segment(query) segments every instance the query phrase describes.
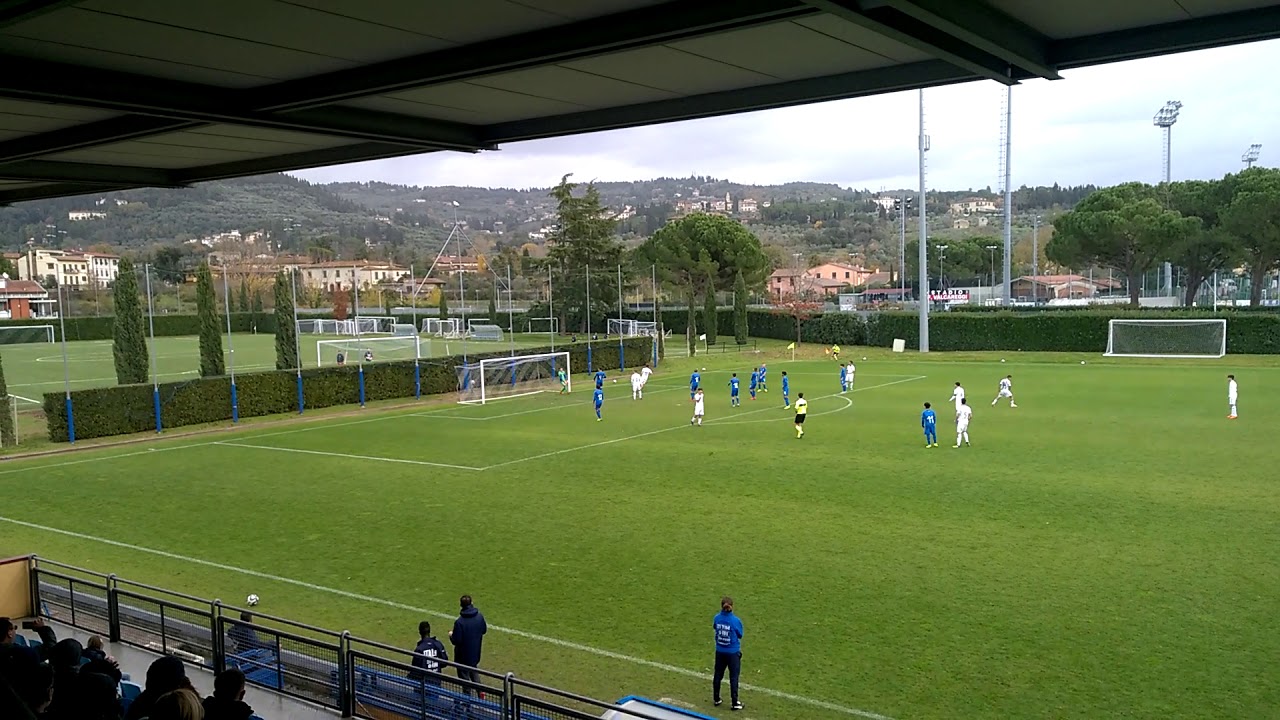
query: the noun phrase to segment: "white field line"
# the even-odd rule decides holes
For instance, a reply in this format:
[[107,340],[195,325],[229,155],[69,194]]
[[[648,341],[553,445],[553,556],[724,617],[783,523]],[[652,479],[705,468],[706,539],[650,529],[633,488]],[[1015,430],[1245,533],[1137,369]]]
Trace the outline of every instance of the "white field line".
[[[85,378],[71,378],[71,386],[87,383],[110,382],[114,384],[117,378],[113,377]],[[21,387],[62,386],[66,382],[63,380],[50,381],[16,384],[9,385],[10,388]],[[197,374],[198,370],[188,370],[165,373],[159,373],[156,377],[165,378],[188,376]],[[274,368],[274,365],[253,365],[237,366],[236,371],[257,370]]]
[[[320,585],[272,574],[76,532],[0,516],[0,521],[27,528],[207,567],[307,589],[363,602],[444,619],[454,619],[456,615],[354,592]],[[521,638],[706,681],[713,679],[711,674],[517,629],[490,624],[489,629]],[[744,683],[741,688],[760,694],[842,714],[874,720],[894,720],[887,716],[822,700]]]
[[[678,426],[674,426],[627,436],[549,452],[495,464],[480,468],[486,471],[534,460],[557,456],[572,452],[604,446],[674,431],[688,427],[687,423]],[[904,379],[856,389],[850,392],[858,392],[890,386],[922,379],[928,376],[920,375]],[[777,412],[776,406],[771,406],[736,414],[730,417],[737,418],[764,412]],[[819,396],[814,400],[842,396],[846,393],[833,393],[828,395]],[[715,419],[706,421],[706,424],[716,423]],[[725,419],[720,424],[729,424]]]
[[[560,404],[557,405],[494,415],[475,417],[470,417],[462,415],[449,415],[456,408],[445,408],[434,411],[428,411],[409,414],[413,417],[423,417],[435,419],[440,419],[474,421],[488,421],[517,416],[562,409],[581,409],[581,404]],[[681,386],[669,386],[649,391],[649,395],[686,389]]]
[[[751,420],[726,419],[716,423],[717,426],[724,425],[752,424],[785,421],[789,419],[785,417],[776,417]],[[828,410],[815,413],[809,413],[807,417],[818,417],[837,413],[848,409],[853,406],[852,400],[845,396],[847,394],[842,394],[835,396],[840,400],[844,401],[845,405],[832,410]]]
[[302,454],[342,458],[347,459],[438,467],[461,470],[477,471],[485,469],[477,467],[390,457],[380,457],[314,450],[269,446],[263,446],[231,441],[220,441],[212,443],[215,445]]
[[62,462],[38,465],[31,465],[15,468],[0,470],[0,475],[37,470],[44,470],[87,463],[106,461],[142,455],[150,453],[162,452],[206,446],[213,444],[212,441],[160,448],[152,448],[104,457],[91,457]]

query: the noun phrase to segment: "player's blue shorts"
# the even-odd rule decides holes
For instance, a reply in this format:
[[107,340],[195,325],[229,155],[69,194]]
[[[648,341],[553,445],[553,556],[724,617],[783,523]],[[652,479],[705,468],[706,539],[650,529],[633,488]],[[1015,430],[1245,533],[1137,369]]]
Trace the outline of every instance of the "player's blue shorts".
[[731,397],[738,397],[739,395],[739,391],[735,389],[731,391]]

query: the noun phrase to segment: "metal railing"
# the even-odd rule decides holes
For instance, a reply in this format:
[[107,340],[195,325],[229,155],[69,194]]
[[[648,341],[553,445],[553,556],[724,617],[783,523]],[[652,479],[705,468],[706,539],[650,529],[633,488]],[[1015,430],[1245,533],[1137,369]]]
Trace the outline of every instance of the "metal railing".
[[161,588],[32,556],[28,560],[31,574],[32,602],[42,616],[110,640],[176,658],[217,673],[229,667],[240,668],[252,685],[341,712],[344,717],[418,720],[597,720],[604,716],[621,720],[660,720],[655,716],[514,677],[437,658],[426,660],[405,649],[274,616],[252,615],[251,611]]

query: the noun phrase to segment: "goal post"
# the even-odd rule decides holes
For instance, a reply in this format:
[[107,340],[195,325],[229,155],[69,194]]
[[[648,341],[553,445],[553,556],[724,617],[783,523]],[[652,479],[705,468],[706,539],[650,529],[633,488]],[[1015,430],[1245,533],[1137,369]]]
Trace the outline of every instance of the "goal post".
[[1113,319],[1109,321],[1106,356],[1152,358],[1221,358],[1226,354],[1227,332],[1227,319],[1179,319],[1165,320]]
[[610,336],[630,337],[647,336],[654,337],[657,333],[657,324],[652,321],[643,321],[631,319],[609,318],[607,322],[606,332]]
[[558,334],[558,319],[553,317],[531,317],[526,319],[526,332],[531,334],[534,333],[543,333]]
[[371,354],[373,362],[404,360],[415,360],[430,356],[430,340],[424,341],[416,335],[404,336],[366,337],[316,341],[317,367],[330,366],[340,364],[353,364],[363,362],[367,352]]
[[0,345],[7,344],[38,343],[55,343],[54,325],[12,325],[0,327]]
[[571,390],[571,378],[568,351],[541,354],[495,358],[456,366],[459,391],[459,402],[466,404],[484,404],[493,400],[518,397],[544,392],[559,392],[561,388],[557,372],[564,370],[567,390]]

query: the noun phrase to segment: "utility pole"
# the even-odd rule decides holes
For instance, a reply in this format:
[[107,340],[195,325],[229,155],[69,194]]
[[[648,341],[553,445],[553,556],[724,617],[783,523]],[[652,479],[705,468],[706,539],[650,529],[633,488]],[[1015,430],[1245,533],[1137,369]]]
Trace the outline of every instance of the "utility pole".
[[917,299],[919,322],[919,352],[929,352],[929,328],[927,242],[927,211],[925,154],[929,149],[929,138],[925,132],[924,97],[922,88],[919,92],[919,123],[918,144],[919,166],[919,230]]
[[1007,307],[1012,303],[1012,268],[1011,264],[1012,246],[1012,201],[1011,178],[1011,119],[1012,83],[1006,87],[1005,110],[1003,121],[1003,145],[1002,150],[1004,162],[1003,172],[1004,222],[1003,291],[1003,304]]
[[[1180,101],[1170,100],[1162,107],[1153,118],[1153,125],[1161,128],[1163,136],[1163,181],[1166,185],[1171,182],[1171,128],[1177,121],[1180,110],[1183,105]],[[1174,295],[1172,268],[1171,263],[1167,262],[1163,265],[1166,293],[1169,297]]]
[[1033,216],[1033,229],[1032,240],[1033,246],[1032,271],[1033,280],[1031,284],[1033,293],[1033,305],[1038,299],[1038,273],[1039,269],[1038,262],[1038,227],[1041,219],[1039,215]]

